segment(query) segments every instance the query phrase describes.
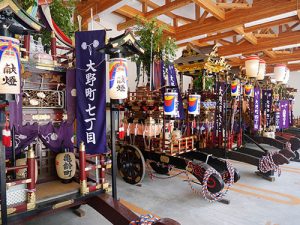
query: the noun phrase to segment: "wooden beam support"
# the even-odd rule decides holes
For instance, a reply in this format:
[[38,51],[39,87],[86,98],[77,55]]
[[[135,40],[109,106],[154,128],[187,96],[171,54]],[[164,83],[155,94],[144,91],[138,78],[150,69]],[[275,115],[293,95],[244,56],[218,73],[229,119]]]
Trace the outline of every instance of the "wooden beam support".
[[[175,14],[171,12],[166,12],[165,15],[173,19],[175,18],[185,23],[187,23],[194,22],[195,20],[188,18]],[[147,2],[148,7],[153,8],[151,9],[156,9],[160,7],[162,7],[153,2],[149,0],[138,0],[142,3]]]
[[218,3],[216,4],[219,8],[224,9],[248,9],[252,7],[252,5],[247,3]]
[[278,50],[273,52],[277,55],[283,55],[292,54],[293,52],[292,51],[284,50]]
[[[254,2],[252,8],[248,9],[246,14],[244,10],[233,10],[226,13],[226,20],[222,21],[218,21],[214,18],[211,17],[206,19],[203,23],[200,24],[196,21],[192,23],[181,26],[176,29],[176,38],[178,41],[190,38],[194,36],[218,32],[225,30],[232,29],[243,24],[257,20],[266,18],[280,14],[289,12],[295,10],[295,0],[290,1],[290,0],[273,1],[271,0],[263,0],[265,1]],[[272,5],[272,7],[269,6]]]
[[234,36],[236,33],[232,31],[228,31],[228,32],[221,33],[214,35],[209,36],[205,38],[200,39],[197,41],[202,43],[205,42],[213,41],[219,39],[225,38],[227,37]]
[[206,18],[209,13],[206,11],[204,11],[200,18],[197,20],[200,25]]
[[277,57],[275,53],[271,50],[265,50],[263,51],[265,55],[266,54],[268,57],[272,58],[276,58]]
[[233,30],[244,37],[244,39],[245,39],[252,44],[255,45],[257,44],[257,40],[255,36],[254,37],[253,33],[245,33],[244,28],[241,26],[239,26],[233,29]]
[[257,38],[277,38],[278,36],[278,34],[270,34],[272,33],[265,34],[257,33],[259,34],[255,34],[253,35]]
[[[145,14],[136,9],[131,7],[127,5],[126,5],[115,11],[115,12],[123,15],[132,19],[129,20],[124,22],[117,25],[117,30],[123,30],[127,28],[127,27],[134,26],[136,23],[135,17],[137,17],[143,21],[147,21],[148,20],[145,16]],[[175,32],[175,28],[163,22],[158,20],[158,25],[164,26],[166,31],[171,34],[174,34]]]
[[200,6],[196,4],[195,7],[195,18],[197,21],[200,17]]
[[145,17],[148,19],[153,18],[166,13],[167,12],[169,12],[178,8],[180,8],[192,2],[190,1],[192,0],[176,0],[172,2],[170,2],[158,8],[154,9],[151,11],[145,14]]
[[194,3],[203,8],[213,15],[215,17],[220,20],[225,20],[225,12],[224,10],[219,8],[212,0],[193,0]]
[[[129,10],[133,11],[137,12],[136,13],[131,20],[118,24],[117,27],[118,30],[123,30],[127,28],[136,24],[135,16],[140,16],[142,20],[147,20],[158,16],[171,11],[178,8],[182,7],[191,2],[191,0],[176,0],[172,2],[170,2],[162,6],[152,10],[147,13],[143,14],[139,11],[129,6],[126,6],[127,8],[130,7]],[[171,33],[175,33],[176,32],[171,29],[171,25],[170,27],[169,25],[167,30],[171,32]]]
[[241,53],[245,54],[249,54],[257,52],[274,48],[280,46],[290,45],[294,44],[298,44],[300,39],[300,31],[294,31],[290,32],[287,32],[280,34],[276,40],[275,42],[274,39],[266,39],[262,40],[255,45],[253,45],[249,43],[245,43],[241,44],[238,48],[234,45],[221,47],[218,50],[219,55],[224,55],[241,54]]

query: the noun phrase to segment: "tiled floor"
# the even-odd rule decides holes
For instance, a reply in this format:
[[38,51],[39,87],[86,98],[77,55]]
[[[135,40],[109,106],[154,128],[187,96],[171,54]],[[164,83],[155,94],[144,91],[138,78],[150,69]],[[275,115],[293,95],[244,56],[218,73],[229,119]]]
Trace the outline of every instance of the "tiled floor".
[[[118,191],[119,197],[136,206],[140,207],[140,213],[149,211],[161,217],[169,217],[175,219],[183,225],[289,225],[300,225],[300,163],[293,162],[287,165],[282,166],[282,174],[273,182],[266,181],[254,173],[256,167],[238,162],[232,161],[233,165],[240,171],[241,176],[241,180],[233,186],[225,198],[231,200],[229,205],[218,203],[210,203],[206,201],[200,196],[193,193],[187,183],[183,181],[185,176],[180,176],[170,179],[166,179],[162,180],[158,179],[152,180],[146,175],[142,186],[137,186],[129,185],[118,178]],[[30,224],[39,225],[44,225],[57,224],[61,225],[110,224],[92,209],[87,206],[82,207],[88,213],[85,217],[79,218],[70,211],[67,211],[31,222]]]

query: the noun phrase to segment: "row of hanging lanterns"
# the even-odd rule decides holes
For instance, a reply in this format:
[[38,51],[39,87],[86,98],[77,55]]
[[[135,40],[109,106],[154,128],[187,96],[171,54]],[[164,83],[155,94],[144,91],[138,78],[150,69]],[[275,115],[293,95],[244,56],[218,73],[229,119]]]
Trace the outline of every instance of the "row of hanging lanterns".
[[251,55],[253,56],[248,57],[245,62],[246,72],[246,76],[249,78],[255,78],[258,80],[263,80],[265,76],[266,72],[266,62],[255,55]]
[[[258,80],[263,80],[266,74],[266,62],[255,55],[250,55],[252,56],[247,57],[245,61],[246,75],[249,78],[255,78]],[[287,84],[287,83],[289,79],[290,72],[286,65],[282,64],[279,64],[275,65],[274,70],[275,79],[277,82],[281,82],[283,84]]]

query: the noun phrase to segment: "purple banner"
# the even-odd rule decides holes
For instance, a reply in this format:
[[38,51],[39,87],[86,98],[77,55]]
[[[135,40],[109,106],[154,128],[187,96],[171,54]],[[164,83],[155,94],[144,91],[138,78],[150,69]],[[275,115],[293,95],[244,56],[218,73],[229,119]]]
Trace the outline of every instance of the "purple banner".
[[260,88],[256,87],[254,89],[254,125],[253,129],[254,131],[258,131],[260,127]]
[[66,75],[66,101],[67,103],[66,107],[67,111],[67,121],[71,123],[75,120],[76,110],[76,73],[75,69],[68,69]]
[[280,100],[280,129],[284,129],[289,127],[289,101],[287,100]]
[[224,82],[220,82],[216,85],[218,92],[218,100],[216,105],[215,122],[214,128],[215,134],[216,137],[220,135],[222,136],[223,122],[223,109],[224,107],[223,96],[225,89],[225,84]]
[[275,116],[275,122],[276,130],[279,130],[280,128],[280,113],[281,115],[280,111],[276,111]]
[[96,49],[102,47],[105,43],[105,31],[100,30],[96,31],[92,31],[76,32],[75,36],[76,48],[76,71],[77,107],[77,144],[79,145],[82,140],[85,144],[87,153],[92,154],[99,153],[103,153],[107,151],[106,146],[106,70],[105,55],[97,51]]
[[169,86],[170,86],[177,90],[176,91],[178,94],[178,108],[179,114],[178,118],[180,119],[184,119],[185,118],[183,106],[182,97],[180,93],[177,81],[176,72],[175,68],[173,64],[169,64],[171,65],[168,65],[168,76]]
[[289,100],[289,126],[293,126],[293,100]]
[[271,123],[271,117],[272,101],[272,90],[263,90],[263,99],[262,106],[264,114],[266,117],[266,126],[268,129]]

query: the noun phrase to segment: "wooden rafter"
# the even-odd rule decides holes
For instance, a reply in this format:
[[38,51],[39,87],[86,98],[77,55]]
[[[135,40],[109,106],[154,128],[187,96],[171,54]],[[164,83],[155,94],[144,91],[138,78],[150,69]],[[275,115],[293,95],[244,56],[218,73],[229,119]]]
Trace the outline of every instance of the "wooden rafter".
[[289,17],[273,21],[272,21],[265,23],[253,26],[246,28],[245,27],[245,32],[251,32],[261,29],[268,28],[284,24],[297,21],[299,20],[297,16],[293,16]]
[[194,3],[203,8],[210,13],[215,17],[220,20],[225,20],[225,12],[224,10],[219,8],[212,0],[193,0]]
[[[171,12],[166,12],[165,15],[173,19],[175,18],[185,23],[195,22],[194,21],[194,20],[175,14]],[[160,7],[160,6],[153,2],[149,0],[140,0],[140,2],[145,3],[147,3],[148,7],[153,8],[151,9],[156,9]]]
[[[145,14],[136,9],[131,7],[127,5],[124,6],[115,11],[117,13],[125,16],[130,18],[128,21],[118,24],[117,27],[118,30],[122,30],[128,27],[135,25],[136,23],[135,17],[137,17],[143,21],[146,21],[147,19],[145,16]],[[175,32],[174,27],[171,26],[163,22],[158,20],[158,24],[164,26],[166,31],[172,34],[176,33]]]
[[264,34],[258,33],[259,34],[255,34],[253,35],[257,38],[277,38],[278,36],[278,34],[274,34],[268,33]]
[[86,26],[90,18],[90,14],[91,14],[90,10],[93,9],[93,14],[96,15],[106,10],[123,1],[124,0],[104,0],[100,1],[92,0],[88,0],[90,1],[79,3],[78,2],[77,8],[78,14],[81,15],[82,19],[82,25],[85,26]]
[[260,41],[255,45],[253,45],[249,43],[244,43],[240,44],[238,48],[233,45],[229,46],[225,46],[219,47],[218,51],[220,55],[224,55],[241,54],[239,53],[245,54],[249,54],[257,52],[274,48],[280,46],[290,45],[299,43],[300,37],[300,31],[294,31],[292,32],[286,32],[279,35],[277,39],[265,39],[261,41]]
[[[264,0],[253,4],[253,7],[247,10],[246,14],[244,10],[237,10],[226,13],[226,20],[222,21],[218,21],[214,18],[207,18],[204,22],[200,24],[196,21],[192,23],[184,25],[176,29],[176,40],[183,40],[195,36],[211,33],[219,32],[223,30],[232,29],[245,23],[251,22],[257,20],[262,19],[284,13],[294,10],[295,6],[295,1],[285,0],[275,2],[271,0]],[[272,4],[272,7],[269,6]]]
[[248,9],[252,7],[252,5],[247,3],[226,3],[222,2],[221,4],[221,2],[216,4],[219,8],[226,9]]
[[276,58],[277,57],[275,53],[271,50],[265,50],[263,51],[265,55],[266,54],[268,57],[272,58]]
[[[162,6],[152,10],[144,14],[141,14],[141,12],[137,10],[137,15],[141,16],[144,18],[141,18],[147,20],[153,18],[171,11],[175,9],[180,8],[191,2],[191,0],[174,0],[176,1],[166,3],[166,4]],[[117,28],[119,30],[123,30],[135,24],[136,22],[136,20],[134,18],[130,20],[119,24],[118,23]]]
[[253,33],[245,33],[244,28],[241,26],[239,26],[233,29],[233,30],[244,37],[244,39],[251,43],[251,44],[255,45],[257,44],[257,40],[255,36],[254,37]]

